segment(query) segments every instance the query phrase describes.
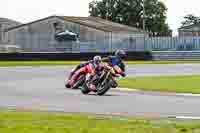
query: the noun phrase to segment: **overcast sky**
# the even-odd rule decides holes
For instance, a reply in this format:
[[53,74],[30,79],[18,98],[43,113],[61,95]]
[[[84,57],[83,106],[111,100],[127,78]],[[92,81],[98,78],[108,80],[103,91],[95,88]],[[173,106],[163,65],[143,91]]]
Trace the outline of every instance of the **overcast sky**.
[[[2,0],[1,3],[0,13],[0,17],[3,17],[13,19],[17,21],[24,23],[32,21],[49,16],[54,14],[70,16],[88,16],[88,3],[93,0],[15,0]],[[166,3],[168,10],[167,14],[168,18],[167,22],[168,22],[171,29],[175,30],[179,27],[184,16],[189,13],[193,13],[195,15],[200,16],[200,10],[199,6],[200,4],[200,0],[161,0]]]

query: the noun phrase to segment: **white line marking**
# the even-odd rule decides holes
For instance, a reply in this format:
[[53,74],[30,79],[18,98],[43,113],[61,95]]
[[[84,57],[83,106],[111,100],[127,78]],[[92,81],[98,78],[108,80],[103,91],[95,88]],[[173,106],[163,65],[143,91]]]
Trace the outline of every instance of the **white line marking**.
[[123,88],[117,88],[118,90],[127,91],[140,91],[136,89]]
[[200,117],[195,116],[197,117],[193,116],[176,116],[176,119],[185,119],[196,120],[200,120]]
[[[173,96],[185,96],[196,97],[200,97],[200,94],[184,93],[171,93],[175,95]],[[125,91],[132,91],[132,92],[136,91],[134,92],[138,91],[139,93],[139,91],[146,92],[138,89],[122,88],[117,88],[118,90]],[[160,93],[165,94],[165,92],[157,92]],[[148,93],[147,91],[146,93]],[[156,91],[155,93],[157,93]],[[166,92],[166,94],[167,94],[167,93]]]
[[200,94],[196,94],[188,93],[178,93],[175,95],[180,96],[189,96],[196,97],[200,97]]

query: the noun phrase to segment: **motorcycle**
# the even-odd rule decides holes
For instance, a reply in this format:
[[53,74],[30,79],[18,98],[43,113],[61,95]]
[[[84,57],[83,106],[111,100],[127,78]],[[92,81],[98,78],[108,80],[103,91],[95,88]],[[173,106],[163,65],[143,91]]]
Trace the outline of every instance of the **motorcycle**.
[[[97,95],[101,96],[105,94],[107,92],[112,88],[116,88],[117,87],[117,83],[113,80],[113,75],[111,71],[111,70],[105,68],[101,73],[100,76],[95,80],[97,81],[94,81],[96,85],[96,91],[95,91]],[[91,92],[91,91],[88,86],[89,81],[90,83],[90,77],[89,79],[90,75],[88,74],[87,73],[85,83],[81,86],[79,88],[83,94],[87,95],[87,94]]]

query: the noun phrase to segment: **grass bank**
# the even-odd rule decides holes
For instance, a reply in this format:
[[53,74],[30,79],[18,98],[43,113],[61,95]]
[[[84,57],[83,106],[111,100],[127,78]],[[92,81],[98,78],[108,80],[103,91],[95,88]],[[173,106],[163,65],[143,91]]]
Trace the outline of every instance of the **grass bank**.
[[[80,63],[80,61],[0,61],[0,67],[7,67],[24,66],[46,66],[63,65],[76,65]],[[124,63],[132,65],[137,64],[180,64],[187,63],[185,64],[192,63],[200,63],[200,61],[128,61]]]
[[63,133],[119,133],[128,133],[130,132],[141,133],[184,133],[200,132],[200,121],[194,122],[185,121],[185,122],[181,121],[171,120],[156,120],[148,119],[130,118],[121,120],[118,118],[110,118],[85,115],[76,115],[45,113],[18,112],[0,112],[0,132],[3,133],[14,133],[12,132],[19,133],[25,132],[32,133],[56,133],[54,132]]
[[199,84],[200,80],[200,76],[164,76],[160,77],[147,77],[129,78],[123,79],[119,81],[120,85],[120,87],[130,88],[143,90],[150,91],[155,91],[168,92],[187,93],[200,94],[200,88]]

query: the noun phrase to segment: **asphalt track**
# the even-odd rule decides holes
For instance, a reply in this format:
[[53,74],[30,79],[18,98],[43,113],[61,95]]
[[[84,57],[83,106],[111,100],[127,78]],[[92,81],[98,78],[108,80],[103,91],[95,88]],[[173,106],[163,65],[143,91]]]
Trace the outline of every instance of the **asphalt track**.
[[[110,90],[105,96],[97,96],[94,94],[86,95],[82,95],[79,90],[69,90],[64,87],[64,81],[69,72],[72,67],[66,66],[59,66],[53,67],[20,67],[12,68],[0,67],[0,107],[5,108],[30,109],[44,111],[59,111],[79,113],[80,112],[86,113],[105,114],[114,114],[136,116],[134,115],[151,116],[191,116],[196,117],[200,116],[200,97],[184,96],[177,96],[169,94],[151,93],[132,92],[122,91],[115,89]],[[138,76],[149,76],[172,75],[193,75],[195,74],[200,75],[200,64],[184,64],[180,65],[132,65],[127,67],[127,72],[129,77]]]

